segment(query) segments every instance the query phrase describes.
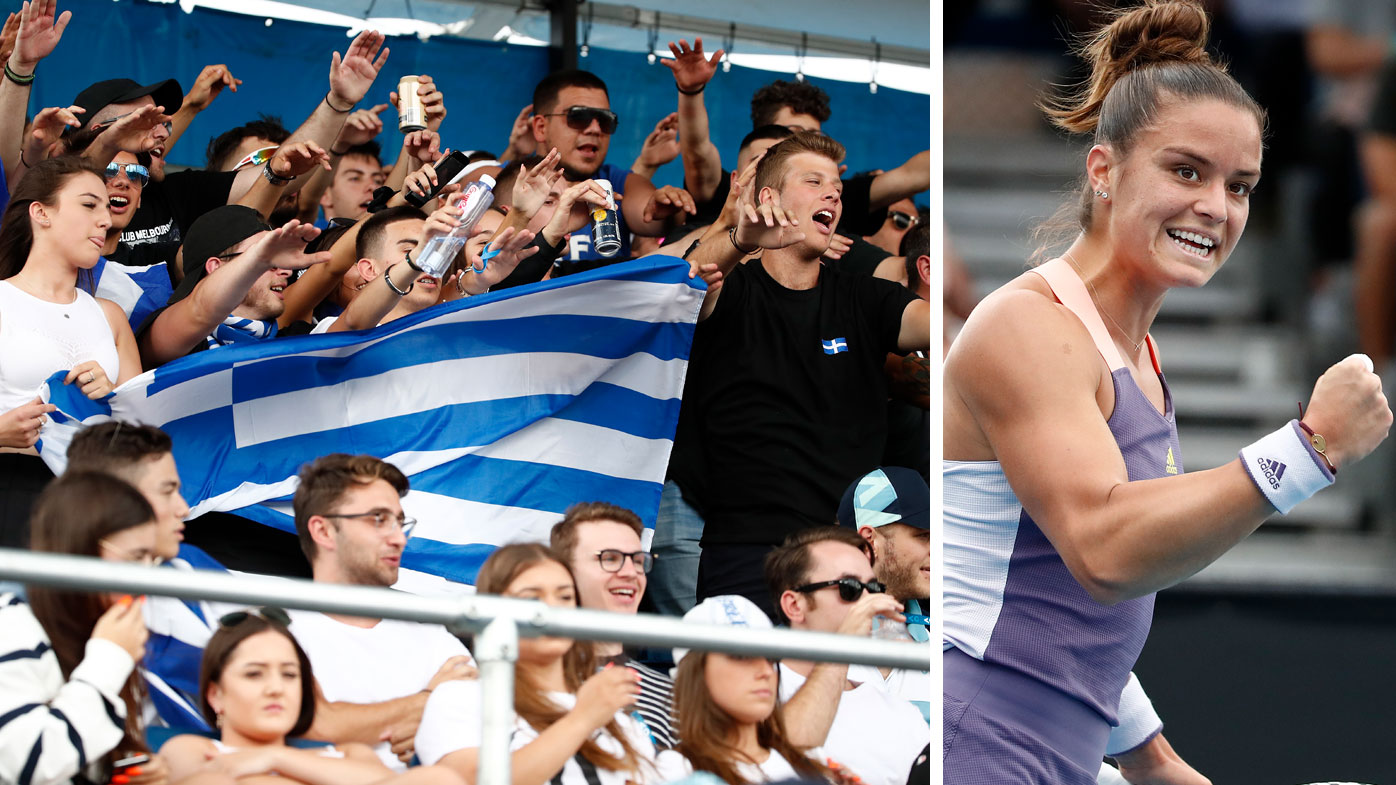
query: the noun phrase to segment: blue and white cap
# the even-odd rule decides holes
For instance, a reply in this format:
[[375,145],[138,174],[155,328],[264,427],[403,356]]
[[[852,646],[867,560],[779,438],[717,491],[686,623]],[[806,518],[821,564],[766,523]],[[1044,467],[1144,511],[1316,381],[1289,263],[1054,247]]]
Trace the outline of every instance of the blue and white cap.
[[855,531],[865,526],[878,527],[892,523],[899,523],[923,530],[929,530],[929,488],[922,476],[914,470],[901,467],[881,467],[861,477],[845,491],[838,510],[838,523]]
[[[739,595],[723,595],[708,598],[688,611],[683,617],[684,623],[691,623],[759,629],[771,629],[773,626],[768,616],[760,608],[747,598]],[[683,648],[673,648],[673,655],[675,666],[688,653],[689,649]]]

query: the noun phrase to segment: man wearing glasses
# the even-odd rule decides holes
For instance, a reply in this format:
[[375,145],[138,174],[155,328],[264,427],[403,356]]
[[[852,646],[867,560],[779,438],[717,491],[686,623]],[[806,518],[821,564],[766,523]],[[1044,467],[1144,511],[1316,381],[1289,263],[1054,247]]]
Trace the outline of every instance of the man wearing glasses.
[[[552,73],[543,79],[534,90],[531,127],[538,151],[559,150],[565,180],[579,182],[589,179],[606,179],[611,183],[617,199],[621,244],[620,250],[611,257],[604,257],[592,248],[590,222],[570,235],[568,248],[559,259],[559,271],[572,272],[577,270],[561,267],[564,261],[593,261],[576,269],[630,259],[630,233],[657,237],[665,232],[669,220],[685,208],[678,206],[685,201],[690,208],[693,200],[684,192],[671,186],[657,190],[648,179],[605,161],[612,135],[620,119],[611,109],[606,85],[601,79],[586,71],[571,70]],[[590,209],[579,202],[578,209]]]
[[[579,607],[632,615],[637,612],[645,591],[648,573],[653,565],[653,557],[642,546],[643,523],[635,513],[627,509],[603,502],[573,504],[551,531],[550,546],[571,566],[577,586]],[[640,696],[634,709],[650,732],[657,749],[673,748],[678,740],[672,725],[672,678],[644,665],[625,652],[619,643],[595,642],[594,650],[599,666],[611,663],[632,668],[640,674]]]
[[[780,663],[779,693],[788,717],[798,718],[799,728],[791,727],[803,743],[818,743],[830,757],[845,764],[868,785],[905,785],[917,758],[926,750],[929,728],[921,712],[908,701],[885,692],[880,685],[853,679],[856,675],[847,664],[821,663],[786,659]],[[870,636],[875,616],[882,622],[906,622],[898,603],[875,576],[864,542],[856,533],[839,526],[821,526],[794,533],[767,557],[764,570],[779,616],[793,629],[861,636]]]
[[[476,677],[474,662],[464,645],[443,627],[412,622],[293,611],[291,630],[311,660],[317,683],[317,712],[307,737],[340,743],[355,742],[371,744],[386,764],[401,772],[414,753],[414,737],[429,693],[444,681]],[[400,499],[409,489],[408,479],[395,467],[370,455],[330,454],[303,467],[293,502],[296,531],[316,582],[387,587],[397,582],[400,562],[414,521],[403,514]]]

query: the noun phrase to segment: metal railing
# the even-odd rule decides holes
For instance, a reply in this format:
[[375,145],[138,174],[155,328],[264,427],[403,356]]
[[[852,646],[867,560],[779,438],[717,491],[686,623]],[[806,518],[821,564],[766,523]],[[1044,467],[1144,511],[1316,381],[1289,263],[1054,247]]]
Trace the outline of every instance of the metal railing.
[[513,677],[519,637],[552,636],[654,647],[680,647],[733,654],[861,664],[921,670],[928,668],[931,654],[926,645],[783,629],[748,629],[687,623],[672,617],[549,607],[539,602],[494,596],[424,597],[384,588],[321,583],[299,579],[153,568],[86,557],[39,553],[0,548],[0,579],[77,590],[157,595],[249,605],[269,605],[337,614],[441,624],[455,632],[476,634],[472,654],[477,662],[482,690],[482,732],[477,785],[510,785],[509,739],[512,727]]

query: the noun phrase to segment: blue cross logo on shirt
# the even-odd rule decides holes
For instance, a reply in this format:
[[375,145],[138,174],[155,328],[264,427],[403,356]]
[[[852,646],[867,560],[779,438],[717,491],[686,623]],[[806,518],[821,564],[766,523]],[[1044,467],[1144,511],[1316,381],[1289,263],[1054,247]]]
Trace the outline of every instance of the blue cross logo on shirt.
[[838,337],[830,340],[826,340],[822,341],[823,352],[828,355],[834,355],[839,353],[848,351],[846,339],[842,337]]

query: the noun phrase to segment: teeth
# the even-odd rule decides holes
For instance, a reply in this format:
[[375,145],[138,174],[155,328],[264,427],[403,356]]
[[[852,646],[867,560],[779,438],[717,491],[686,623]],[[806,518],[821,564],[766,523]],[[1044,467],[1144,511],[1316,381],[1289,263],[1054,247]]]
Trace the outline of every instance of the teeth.
[[1212,248],[1208,247],[1200,249],[1195,246],[1185,242],[1177,236],[1170,235],[1170,239],[1177,245],[1188,253],[1204,258],[1209,258]]
[[1213,240],[1200,234],[1179,230],[1169,230],[1169,234],[1174,237],[1184,239],[1198,244],[1211,249],[1214,245]]

